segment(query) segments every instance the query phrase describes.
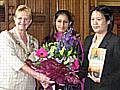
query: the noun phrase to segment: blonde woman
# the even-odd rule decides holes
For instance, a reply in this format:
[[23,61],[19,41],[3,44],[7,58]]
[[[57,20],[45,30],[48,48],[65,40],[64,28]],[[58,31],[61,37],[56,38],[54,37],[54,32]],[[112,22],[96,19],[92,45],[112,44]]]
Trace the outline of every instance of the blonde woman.
[[42,82],[46,82],[46,87],[48,86],[49,82],[49,78],[44,75],[45,74],[35,72],[35,71],[30,68],[25,62],[28,57],[29,57],[30,53],[37,49],[38,47],[38,41],[33,37],[27,33],[27,30],[30,25],[32,22],[32,18],[31,9],[25,5],[19,5],[15,13],[14,19],[15,23],[15,27],[12,29],[8,31],[5,31],[1,32],[0,37],[0,45],[1,43],[0,50],[0,82],[1,82],[0,86],[0,90],[35,90],[36,85],[34,77],[35,78]]

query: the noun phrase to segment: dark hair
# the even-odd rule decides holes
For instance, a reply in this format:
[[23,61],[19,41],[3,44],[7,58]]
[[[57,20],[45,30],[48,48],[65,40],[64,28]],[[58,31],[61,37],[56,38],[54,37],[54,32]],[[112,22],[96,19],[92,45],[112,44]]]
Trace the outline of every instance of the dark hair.
[[68,10],[58,10],[55,15],[55,21],[56,23],[56,19],[57,19],[59,15],[64,14],[67,16],[69,21],[70,25],[72,25],[74,21],[73,20],[71,14]]
[[57,31],[55,23],[57,18],[60,16],[58,15],[66,15],[67,16],[69,21],[69,25],[68,29],[73,26],[73,22],[75,21],[73,21],[71,13],[67,10],[58,10],[55,14],[54,19],[53,23],[54,22],[52,29],[51,27],[51,33],[50,31],[49,38],[52,40],[54,40],[54,36]]
[[[110,20],[110,24],[108,26],[108,31],[112,31],[114,23],[114,19],[112,13],[111,14],[111,9],[108,7],[104,5],[100,5],[102,6],[98,6],[93,9],[90,14],[90,22],[91,20],[91,16],[93,12],[94,11],[98,11],[103,14],[107,22],[108,21]],[[90,26],[91,28],[91,23]]]
[[[54,22],[56,22],[56,20],[59,16],[60,15],[66,15],[67,16],[69,21],[69,25],[68,29],[70,29],[71,26],[72,28],[74,21],[72,17],[72,14],[67,10],[59,10],[55,13]],[[51,32],[48,34],[50,35],[45,38],[45,42],[48,42],[55,41],[55,37],[54,37],[57,31],[56,32],[56,27],[54,23],[52,30],[51,28]],[[78,32],[74,31],[74,28],[72,31],[72,35],[74,35],[78,38],[80,38],[80,34]]]

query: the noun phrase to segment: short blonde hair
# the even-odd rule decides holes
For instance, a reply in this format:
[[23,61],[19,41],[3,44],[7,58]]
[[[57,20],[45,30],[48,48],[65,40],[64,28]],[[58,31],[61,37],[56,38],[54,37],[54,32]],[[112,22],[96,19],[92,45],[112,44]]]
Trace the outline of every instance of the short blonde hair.
[[26,12],[30,17],[31,19],[32,17],[32,12],[31,8],[25,5],[19,5],[16,10],[15,13],[15,18],[19,12]]

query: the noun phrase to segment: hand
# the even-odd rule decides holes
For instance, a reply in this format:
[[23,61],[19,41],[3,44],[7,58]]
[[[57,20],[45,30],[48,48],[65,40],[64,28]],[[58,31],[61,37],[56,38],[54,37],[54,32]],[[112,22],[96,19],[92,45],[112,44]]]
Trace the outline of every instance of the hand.
[[41,82],[48,81],[51,79],[44,74],[40,73],[39,74],[40,80]]
[[71,74],[77,78],[79,79],[79,76],[74,72],[69,72],[69,74]]
[[38,79],[44,88],[47,88],[49,86],[50,82],[50,78],[45,75],[46,74],[38,73],[38,77],[39,75]]
[[100,83],[100,78],[96,78],[95,82]]
[[44,89],[46,89],[49,85],[49,83],[45,81],[44,82],[40,82]]
[[99,83],[100,83],[100,78],[93,78],[94,82]]
[[93,76],[89,76],[94,82],[99,83],[100,83],[100,78],[97,78]]

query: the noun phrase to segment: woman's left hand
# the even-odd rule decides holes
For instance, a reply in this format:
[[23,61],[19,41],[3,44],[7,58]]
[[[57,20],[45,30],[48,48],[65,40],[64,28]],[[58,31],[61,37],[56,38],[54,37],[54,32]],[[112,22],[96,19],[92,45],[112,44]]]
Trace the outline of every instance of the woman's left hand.
[[93,76],[89,76],[94,82],[99,83],[100,83],[100,78],[97,78]]

